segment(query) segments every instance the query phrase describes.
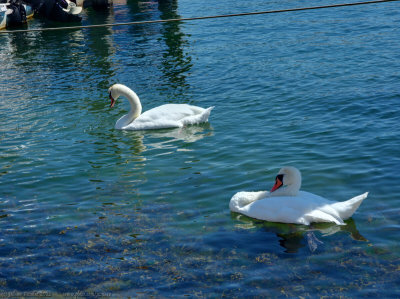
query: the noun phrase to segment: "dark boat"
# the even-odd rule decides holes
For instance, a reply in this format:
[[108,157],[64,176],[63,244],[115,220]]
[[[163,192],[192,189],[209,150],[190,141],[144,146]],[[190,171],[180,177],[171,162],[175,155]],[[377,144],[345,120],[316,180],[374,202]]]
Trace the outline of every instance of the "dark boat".
[[10,0],[12,1],[0,3],[0,29],[3,29],[22,25],[26,24],[28,19],[33,17],[34,13],[32,6],[17,0]]
[[26,0],[33,8],[35,12],[35,16],[54,21],[59,22],[81,22],[81,16],[79,15],[82,10],[82,6],[77,6],[75,1],[65,0]]

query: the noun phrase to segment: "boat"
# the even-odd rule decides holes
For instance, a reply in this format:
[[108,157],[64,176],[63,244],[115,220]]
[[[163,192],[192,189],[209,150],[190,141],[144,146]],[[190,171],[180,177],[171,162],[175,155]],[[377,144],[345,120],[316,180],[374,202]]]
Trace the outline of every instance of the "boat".
[[35,16],[37,16],[40,18],[57,22],[80,22],[81,18],[80,14],[82,10],[82,7],[77,5],[75,0],[72,1],[68,0],[24,0],[32,6],[35,12]]
[[34,16],[34,11],[31,5],[26,4],[21,2],[17,0],[12,0],[5,3],[0,3],[0,29],[4,29],[8,28],[22,25],[27,23],[27,20]]
[[107,9],[112,6],[113,6],[113,0],[76,0],[82,2],[82,6],[86,8],[89,7],[91,7],[96,10],[103,10]]

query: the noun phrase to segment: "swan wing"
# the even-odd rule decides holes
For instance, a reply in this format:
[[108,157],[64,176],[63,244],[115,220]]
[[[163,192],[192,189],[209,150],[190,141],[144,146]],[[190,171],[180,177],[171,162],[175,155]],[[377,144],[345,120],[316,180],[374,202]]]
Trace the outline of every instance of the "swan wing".
[[303,217],[305,222],[309,223],[316,222],[333,222],[338,225],[343,225],[345,224],[341,218],[339,217],[335,217],[335,216],[320,210],[313,210],[313,211],[306,213]]
[[278,197],[269,197],[270,193],[267,191],[261,191],[257,192],[240,192],[234,195],[231,200],[229,205],[231,211],[240,213],[253,218],[273,222],[290,223],[303,224],[308,225],[309,223],[302,217],[306,213],[312,211],[312,207],[300,197],[292,197],[288,196]]
[[275,198],[264,198],[266,199],[259,200],[252,203],[247,206],[246,209],[242,210],[242,213],[250,217],[255,218],[260,220],[264,220],[272,222],[288,223],[301,224],[308,225],[309,224],[303,217],[304,211],[297,209],[290,205],[286,205]]

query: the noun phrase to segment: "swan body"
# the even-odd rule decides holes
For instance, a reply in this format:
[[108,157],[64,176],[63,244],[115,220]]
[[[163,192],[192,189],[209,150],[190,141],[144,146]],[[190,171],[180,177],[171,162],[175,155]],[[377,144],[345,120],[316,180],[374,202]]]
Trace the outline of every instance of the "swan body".
[[130,104],[130,109],[129,113],[123,116],[116,122],[115,129],[132,130],[141,130],[158,129],[182,127],[184,126],[207,122],[211,111],[214,107],[210,107],[206,109],[188,104],[168,104],[162,105],[142,113],[142,108],[140,100],[136,93],[125,85],[119,84],[115,84],[109,88],[109,96],[111,100],[111,104],[110,107],[113,107],[116,100],[119,96],[123,96],[127,98]]
[[238,192],[231,198],[229,206],[231,211],[243,214],[253,218],[274,222],[290,223],[308,225],[314,222],[332,222],[341,225],[345,225],[344,220],[350,218],[360,205],[364,199],[368,196],[368,192],[362,194],[343,202],[334,202],[317,195],[307,192],[299,190],[301,185],[301,176],[299,171],[293,167],[285,167],[281,169],[276,178],[276,182],[270,193],[269,191],[248,192]]

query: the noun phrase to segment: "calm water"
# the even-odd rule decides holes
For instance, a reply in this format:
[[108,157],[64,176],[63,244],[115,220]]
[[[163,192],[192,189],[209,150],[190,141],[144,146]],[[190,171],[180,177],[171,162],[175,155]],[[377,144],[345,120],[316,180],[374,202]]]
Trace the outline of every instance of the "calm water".
[[[400,20],[398,2],[374,5],[304,12],[188,22],[56,32],[1,35],[0,88],[0,292],[44,291],[54,295],[69,292],[94,292],[119,296],[140,296],[247,297],[265,296],[276,297],[329,297],[400,296],[400,188],[398,172],[400,168]],[[230,213],[228,203],[234,193],[245,190],[265,190],[271,188],[277,172],[282,165],[294,165],[303,172],[303,189],[336,200],[344,200],[369,190],[370,195],[344,227],[328,224],[305,226],[269,223]],[[83,24],[160,19],[256,11],[333,3],[328,1],[218,1],[212,4],[197,0],[162,4],[129,0],[106,12],[84,11]],[[129,108],[123,99],[110,110],[107,88],[117,82],[128,85],[140,95],[144,110],[169,102],[215,107],[207,124],[180,129],[142,132],[126,132],[113,129],[114,123]],[[56,25],[34,20],[29,23],[30,28]]]

